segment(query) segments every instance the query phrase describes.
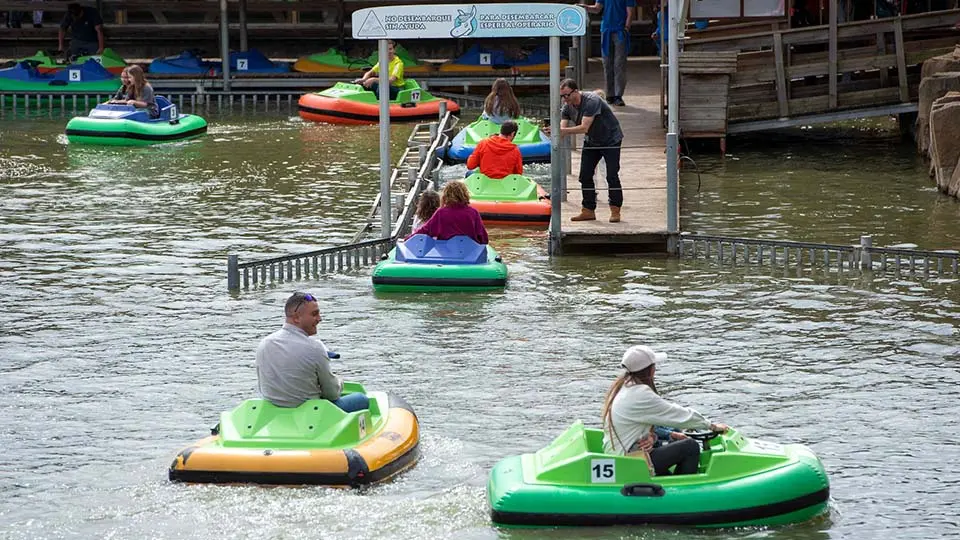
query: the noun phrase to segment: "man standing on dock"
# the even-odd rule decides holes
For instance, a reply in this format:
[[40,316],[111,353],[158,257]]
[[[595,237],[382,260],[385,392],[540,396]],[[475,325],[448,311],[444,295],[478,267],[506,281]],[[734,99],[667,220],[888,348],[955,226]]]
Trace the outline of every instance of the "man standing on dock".
[[609,220],[613,223],[620,222],[623,197],[619,176],[621,147],[623,133],[619,122],[609,106],[600,96],[590,92],[581,92],[573,79],[564,79],[560,84],[560,95],[562,102],[560,136],[585,134],[581,155],[579,176],[583,197],[581,214],[573,217],[571,221],[589,221],[596,220],[596,194],[594,180],[595,171],[601,159],[605,161],[609,201],[611,214]]
[[610,105],[625,106],[623,99],[626,83],[626,67],[627,57],[630,50],[630,28],[636,4],[635,0],[597,0],[593,5],[579,4],[590,13],[602,13],[601,31],[601,40],[602,58],[606,83],[607,101]]
[[66,50],[66,56],[71,61],[76,57],[95,54],[99,55],[103,53],[104,47],[103,22],[100,13],[95,8],[82,6],[78,3],[69,3],[67,12],[60,25],[58,38],[59,42],[59,50],[64,51],[64,39],[68,28],[71,32],[70,48]]

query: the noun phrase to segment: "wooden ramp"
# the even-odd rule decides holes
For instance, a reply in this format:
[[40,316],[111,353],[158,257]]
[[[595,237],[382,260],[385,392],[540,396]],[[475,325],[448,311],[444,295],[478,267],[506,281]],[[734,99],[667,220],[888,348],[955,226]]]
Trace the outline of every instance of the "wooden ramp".
[[[627,87],[623,98],[627,106],[613,108],[624,132],[620,176],[624,192],[621,223],[611,223],[605,179],[599,172],[595,177],[598,185],[597,221],[573,222],[569,219],[580,213],[582,199],[578,179],[580,151],[572,151],[572,173],[567,176],[567,201],[562,203],[560,245],[561,253],[583,252],[602,253],[645,252],[667,252],[667,242],[665,132],[660,123],[659,58],[629,59]],[[604,87],[602,68],[600,62],[593,62],[589,73],[585,74],[584,90],[589,91]]]

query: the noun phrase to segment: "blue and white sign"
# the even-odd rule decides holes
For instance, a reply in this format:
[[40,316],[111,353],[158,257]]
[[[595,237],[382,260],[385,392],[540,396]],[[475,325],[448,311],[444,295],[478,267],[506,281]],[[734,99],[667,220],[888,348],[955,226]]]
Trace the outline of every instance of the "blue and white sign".
[[390,6],[361,9],[352,13],[352,36],[357,39],[428,39],[453,38],[487,38],[573,36],[581,36],[585,34],[588,19],[585,10],[579,6],[564,4],[443,4],[435,5]]

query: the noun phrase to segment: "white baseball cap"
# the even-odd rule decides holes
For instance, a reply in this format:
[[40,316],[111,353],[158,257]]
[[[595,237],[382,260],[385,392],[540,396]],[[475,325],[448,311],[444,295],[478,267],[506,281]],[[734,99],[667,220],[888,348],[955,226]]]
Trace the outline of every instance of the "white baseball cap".
[[642,345],[636,345],[627,349],[624,354],[621,365],[627,372],[633,373],[641,371],[653,364],[664,362],[667,358],[666,353],[658,353],[648,346]]

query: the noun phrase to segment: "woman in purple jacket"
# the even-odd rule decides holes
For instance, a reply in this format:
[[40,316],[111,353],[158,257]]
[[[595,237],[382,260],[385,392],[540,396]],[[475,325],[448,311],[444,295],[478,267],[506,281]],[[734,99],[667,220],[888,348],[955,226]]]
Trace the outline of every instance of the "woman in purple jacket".
[[441,193],[441,206],[430,219],[414,231],[411,235],[420,234],[425,234],[440,240],[446,240],[455,236],[464,235],[469,237],[480,244],[488,244],[488,236],[480,215],[478,211],[469,205],[469,191],[465,183],[461,181],[451,181],[446,184]]

